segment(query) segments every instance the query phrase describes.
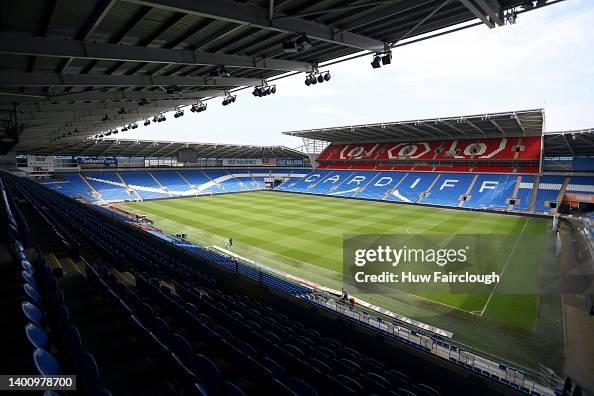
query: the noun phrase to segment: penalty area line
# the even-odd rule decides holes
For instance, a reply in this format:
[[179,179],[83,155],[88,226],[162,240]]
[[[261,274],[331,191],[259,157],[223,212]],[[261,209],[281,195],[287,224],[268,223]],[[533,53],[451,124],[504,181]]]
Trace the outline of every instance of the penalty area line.
[[[504,273],[510,261],[513,256],[518,245],[525,230],[526,226],[528,222],[528,218],[527,217],[520,234],[516,240],[510,252],[502,270],[499,275],[502,280],[502,278]],[[485,304],[480,312],[479,316],[483,316],[486,309],[492,298],[497,287],[500,283],[496,283],[491,292]]]

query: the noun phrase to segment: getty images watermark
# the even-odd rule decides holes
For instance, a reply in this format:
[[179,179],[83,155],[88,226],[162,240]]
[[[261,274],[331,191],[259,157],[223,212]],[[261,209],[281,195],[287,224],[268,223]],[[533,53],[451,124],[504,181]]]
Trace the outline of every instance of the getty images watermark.
[[364,267],[371,263],[391,266],[392,268],[400,266],[415,265],[433,265],[434,271],[430,273],[418,273],[414,271],[383,271],[379,273],[366,273],[363,268],[355,273],[355,281],[359,283],[429,283],[433,282],[452,283],[458,282],[469,283],[481,283],[487,285],[499,282],[501,275],[492,270],[489,274],[473,273],[466,271],[457,274],[451,271],[443,271],[439,268],[454,265],[468,263],[471,252],[469,244],[460,249],[446,248],[413,248],[406,246],[395,248],[390,245],[379,245],[373,248],[362,248],[355,250],[355,257],[354,261],[355,267]]
[[560,264],[556,253],[555,238],[549,234],[541,235],[422,235],[400,234],[382,235],[366,234],[345,236],[343,243],[343,281],[353,292],[390,294],[403,292],[420,295],[462,293],[467,294],[490,294],[494,292],[508,294],[531,294],[554,293],[577,289],[574,279],[559,272]]

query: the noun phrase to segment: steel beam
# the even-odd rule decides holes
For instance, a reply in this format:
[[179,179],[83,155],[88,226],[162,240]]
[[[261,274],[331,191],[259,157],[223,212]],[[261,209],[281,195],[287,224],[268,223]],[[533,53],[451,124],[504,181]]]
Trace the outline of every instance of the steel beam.
[[9,98],[14,96],[13,102],[21,103],[54,102],[102,101],[118,101],[148,99],[195,99],[222,96],[226,95],[225,90],[202,90],[204,91],[179,92],[173,95],[169,95],[165,92],[161,91],[116,91],[112,92],[90,91],[60,94],[56,95],[42,97],[35,95],[33,96],[19,95],[15,93],[2,92],[1,94]]
[[230,0],[144,0],[123,0],[130,3],[183,13],[230,22],[242,25],[249,25],[257,28],[287,33],[305,33],[309,38],[369,51],[383,51],[386,43],[380,40],[349,32],[336,32],[334,27],[288,15],[276,15],[280,18],[269,19],[269,9],[262,7],[256,7]]
[[[139,108],[137,101],[123,101],[121,102],[98,102],[76,103],[18,103],[16,106],[18,111],[26,113],[34,113],[36,118],[45,118],[49,115],[51,119],[51,114],[59,114],[63,112],[88,111],[99,111],[104,113],[116,109],[125,108],[126,110]],[[155,100],[144,106],[154,108],[157,113],[159,108],[172,106],[170,107],[195,103],[196,99],[186,98],[185,99]],[[11,110],[12,104],[10,105],[0,105],[0,108]]]
[[498,0],[475,0],[476,2],[484,11],[497,25],[502,26],[504,25],[503,12],[503,8]]
[[171,76],[127,75],[99,75],[77,74],[26,73],[10,72],[0,72],[0,86],[82,86],[105,87],[128,86],[189,86],[222,87],[257,86],[262,85],[262,80],[254,78],[197,77]]
[[494,28],[496,24],[501,26],[504,22],[502,18],[502,8],[497,0],[460,0],[461,3],[471,12],[486,25],[490,28]]
[[223,65],[230,67],[265,69],[285,71],[298,71],[309,72],[313,70],[313,65],[309,63],[276,59],[263,59],[256,57],[205,52],[192,50],[170,49],[125,45],[97,43],[75,40],[66,40],[51,38],[31,37],[12,34],[0,34],[0,53],[22,55],[68,58],[155,63],[214,66]]

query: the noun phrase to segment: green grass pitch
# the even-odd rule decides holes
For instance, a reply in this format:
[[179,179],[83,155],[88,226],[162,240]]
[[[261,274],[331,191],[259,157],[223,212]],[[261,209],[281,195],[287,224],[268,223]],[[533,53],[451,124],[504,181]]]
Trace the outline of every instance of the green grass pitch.
[[[514,241],[518,235],[551,233],[551,222],[547,220],[482,212],[476,212],[301,194],[274,192],[249,192],[122,204],[125,209],[146,215],[155,222],[155,226],[171,234],[186,233],[190,240],[208,246],[215,245],[223,247],[229,236],[233,238],[233,252],[302,278],[336,289],[342,288],[342,239],[345,234],[385,233],[398,234],[459,234],[508,235],[511,243],[501,248],[503,253],[521,254],[531,250],[522,243],[513,249]],[[540,296],[532,294],[427,294],[354,294],[359,298],[392,311],[453,332],[456,340],[470,349],[478,349],[501,361],[507,361],[537,370],[536,361],[560,369],[564,358],[563,321],[560,299],[554,296]],[[540,263],[523,254],[514,264],[506,267],[499,288],[510,283],[535,281],[540,270]]]
[[[480,212],[474,212],[356,200],[270,192],[249,193],[206,196],[193,198],[151,201],[127,204],[126,208],[148,215],[159,228],[171,233],[186,233],[189,239],[203,244],[223,246],[227,238],[232,237],[234,241],[233,252],[329,287],[340,288],[342,284],[342,234],[405,234],[498,234],[549,233],[550,221]],[[493,295],[490,299],[488,294],[428,294],[418,296],[425,304],[429,302],[479,315],[530,331],[535,325],[538,301],[537,295]],[[536,278],[538,268],[535,264],[506,268],[501,280]],[[371,294],[358,297],[386,308],[402,312],[402,305],[393,301],[389,296]]]

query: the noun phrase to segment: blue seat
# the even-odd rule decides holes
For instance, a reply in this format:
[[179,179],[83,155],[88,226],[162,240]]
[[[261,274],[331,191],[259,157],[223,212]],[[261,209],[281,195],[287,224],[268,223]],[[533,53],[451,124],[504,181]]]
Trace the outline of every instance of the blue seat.
[[288,387],[298,395],[301,396],[318,396],[318,392],[315,391],[310,385],[303,381],[299,379],[294,378],[290,378],[287,382]]
[[58,321],[60,326],[65,326],[70,323],[69,322],[69,312],[66,306],[62,305],[58,307],[57,312]]
[[23,260],[22,259],[21,265],[23,270],[26,271],[31,274],[31,275],[35,273],[34,267],[33,266],[29,261]]
[[68,346],[70,350],[71,354],[74,358],[78,358],[82,350],[82,346],[80,333],[76,326],[70,325],[67,331],[66,338]]
[[193,355],[192,365],[196,372],[201,374],[200,376],[205,382],[206,387],[209,393],[216,393],[220,387],[221,379],[221,374],[218,368],[210,359],[205,356],[201,354]]
[[23,277],[24,280],[33,287],[33,288],[38,289],[38,285],[37,282],[31,273],[25,270],[24,269],[21,273]]
[[223,383],[222,390],[222,396],[246,396],[246,394],[236,385],[230,382],[226,381]]
[[160,289],[163,294],[169,297],[172,293],[171,294],[171,289],[169,287],[165,285],[161,285]]
[[309,364],[317,370],[323,374],[327,374],[331,372],[333,370],[327,364],[320,360],[316,358],[310,358],[308,361]]
[[284,368],[275,361],[267,357],[264,357],[261,361],[260,363],[271,372],[277,378],[282,378],[285,376],[285,372]]
[[186,338],[179,334],[175,333],[170,337],[170,341],[169,346],[173,353],[185,364],[189,363],[192,357],[192,348]]
[[184,306],[187,311],[196,317],[198,317],[199,314],[200,316],[200,312],[199,310],[194,304],[190,303],[186,303]]
[[147,321],[152,319],[154,316],[154,312],[152,308],[147,304],[146,303],[142,303],[138,308],[138,315],[143,321]]
[[60,368],[59,364],[55,358],[50,354],[46,351],[38,348],[34,350],[33,355],[33,359],[38,372],[41,375],[47,376],[58,375],[60,372]]
[[233,338],[233,336],[231,332],[226,328],[222,326],[217,325],[213,327],[213,329],[217,334],[223,338],[228,340],[232,340]]
[[170,328],[166,321],[159,317],[155,317],[151,322],[151,330],[157,337],[161,342],[168,342],[170,334]]
[[24,302],[20,305],[22,306],[22,310],[27,319],[36,325],[41,327],[43,323],[43,318],[44,316],[42,312],[38,307],[34,305],[29,302]]
[[349,395],[357,395],[357,390],[349,387],[348,385],[339,379],[331,375],[327,375],[326,379],[331,390],[332,394]]
[[34,287],[27,283],[23,284],[23,288],[28,299],[33,303],[39,307],[42,307],[41,298],[41,297],[38,291]]
[[418,395],[427,396],[440,396],[440,393],[436,390],[429,386],[425,384],[418,384],[413,387],[415,391]]
[[386,370],[383,374],[383,375],[392,385],[397,386],[405,386],[411,383],[411,381],[409,377],[402,373],[396,370],[390,369],[392,370]]
[[47,349],[48,343],[48,337],[45,331],[38,326],[32,323],[28,323],[25,327],[25,331],[28,339],[31,344],[36,348],[43,349],[43,350]]
[[348,387],[360,393],[363,391],[363,387],[360,383],[353,379],[345,375],[339,374],[340,375],[336,375],[336,379],[340,381]]
[[240,340],[236,343],[236,347],[245,354],[252,357],[256,357],[257,356],[257,352],[252,346],[245,342]]
[[83,352],[80,356],[79,363],[79,371],[83,378],[82,379],[88,391],[89,390],[94,389],[98,387],[99,381],[99,371],[95,360],[91,354],[87,352]]
[[208,392],[204,387],[203,385],[199,383],[195,383],[192,388],[192,394],[199,396],[208,396]]
[[212,328],[214,325],[214,323],[212,319],[208,316],[204,314],[200,314],[199,313],[198,318],[202,323],[208,327]]
[[303,351],[299,348],[295,346],[290,344],[286,344],[284,347],[286,351],[288,351],[293,357],[301,359],[304,358],[305,355]]
[[137,294],[132,291],[128,291],[125,295],[125,300],[131,308],[135,309],[140,303],[140,300]]
[[417,396],[416,394],[408,390],[400,388],[400,389],[397,390],[396,393],[397,396]]

